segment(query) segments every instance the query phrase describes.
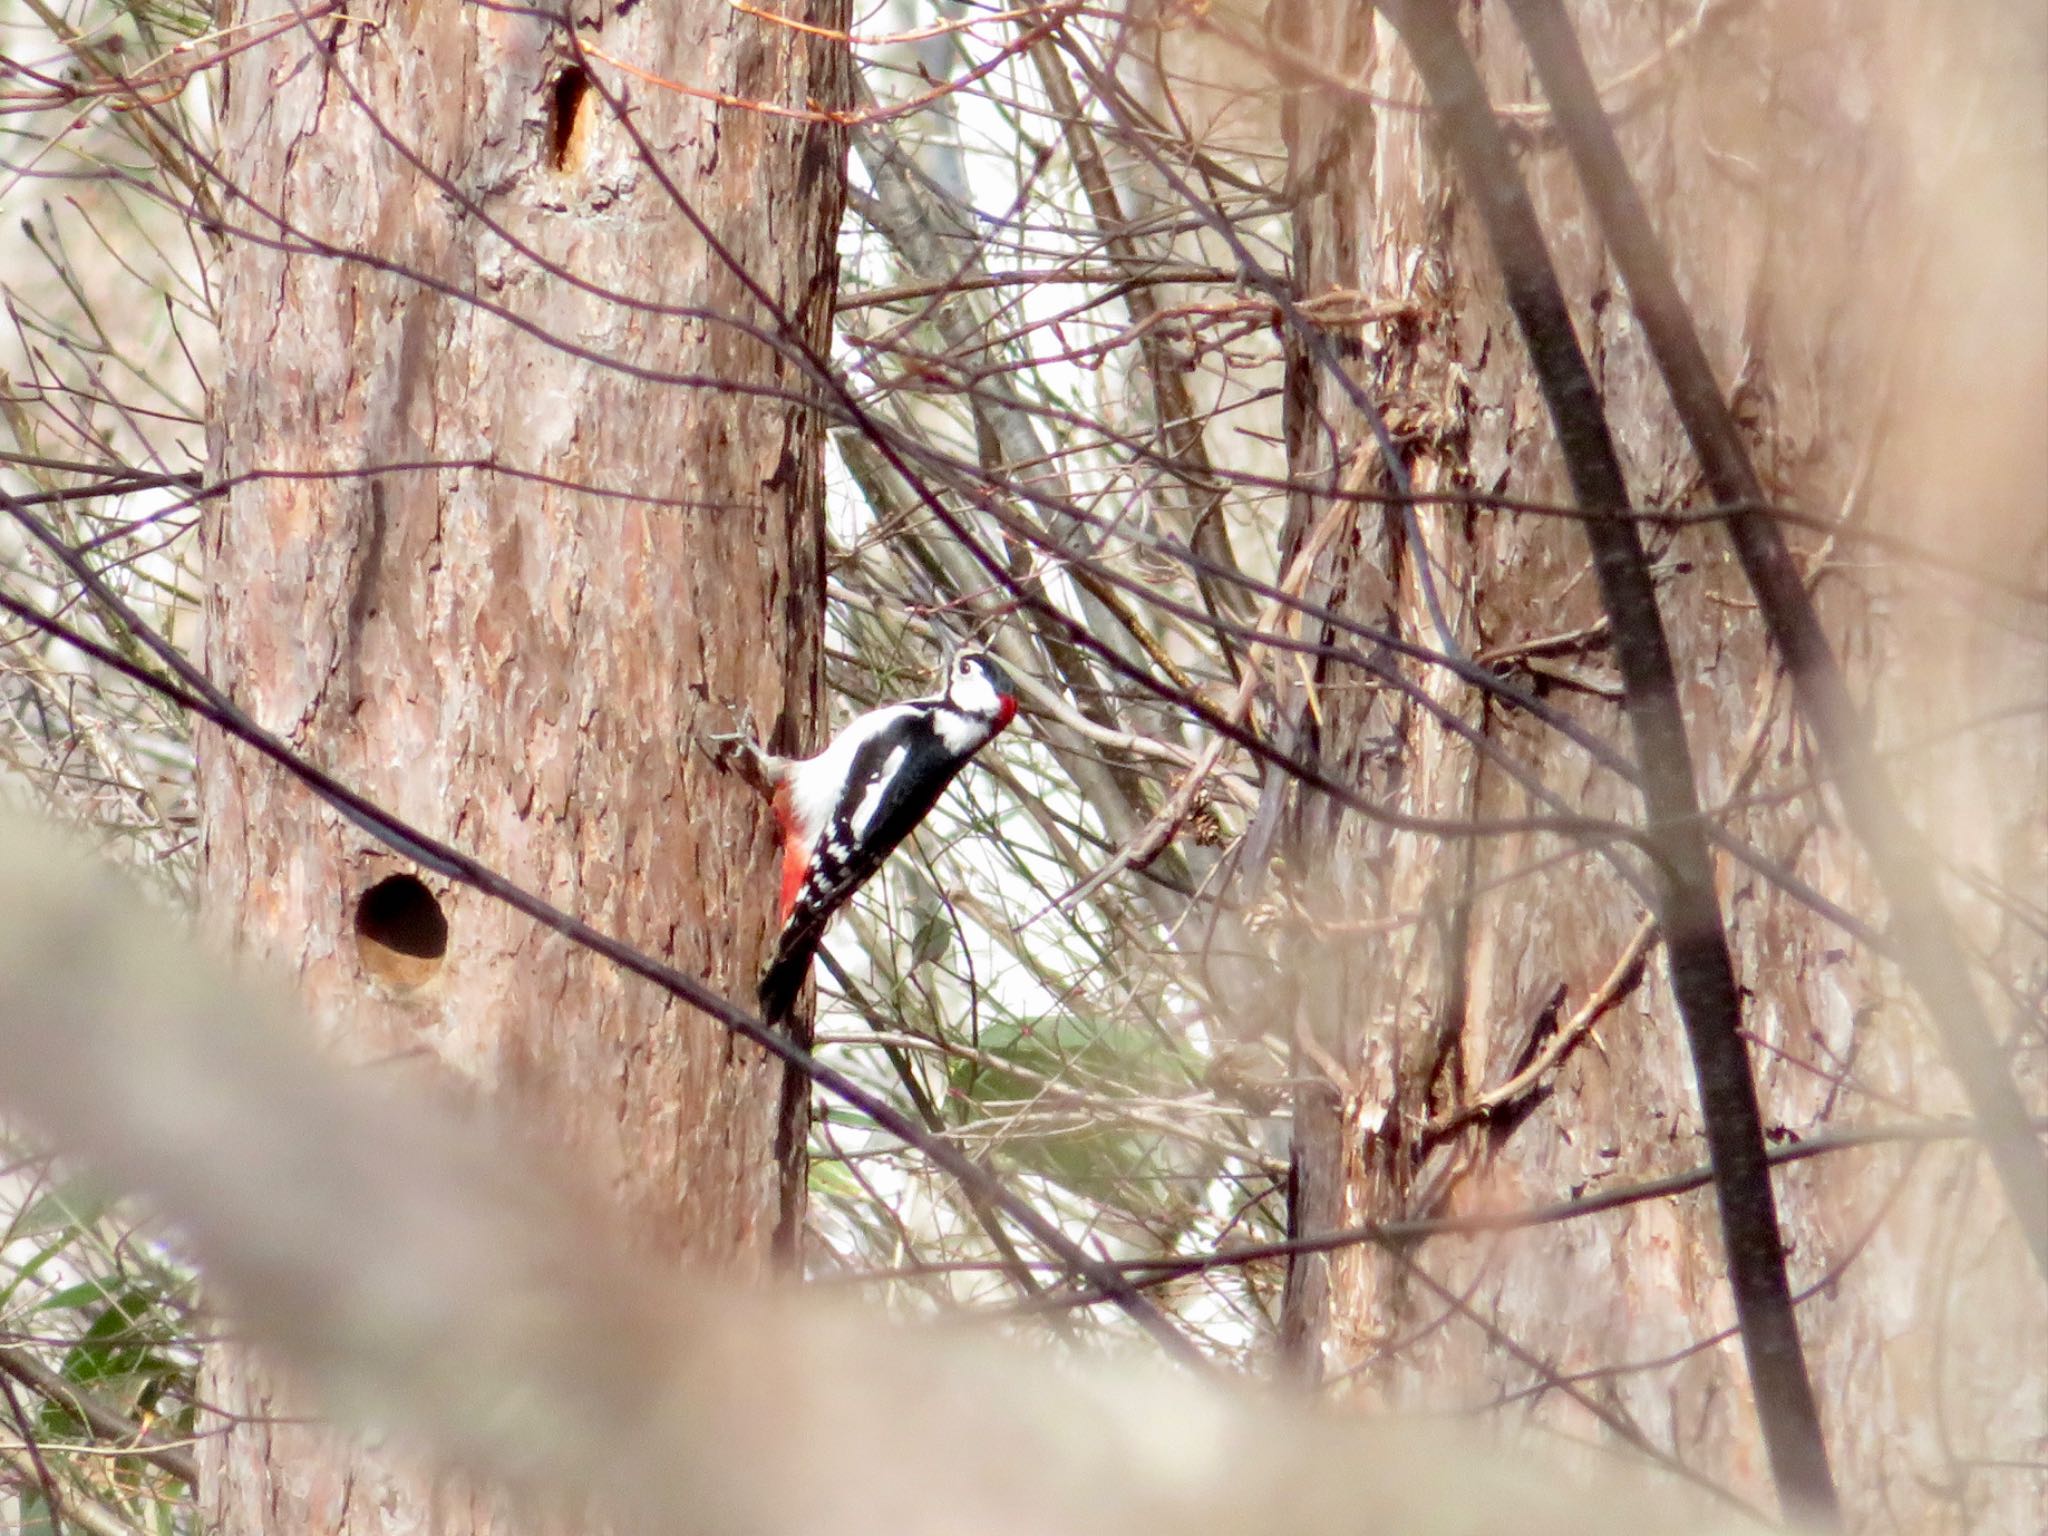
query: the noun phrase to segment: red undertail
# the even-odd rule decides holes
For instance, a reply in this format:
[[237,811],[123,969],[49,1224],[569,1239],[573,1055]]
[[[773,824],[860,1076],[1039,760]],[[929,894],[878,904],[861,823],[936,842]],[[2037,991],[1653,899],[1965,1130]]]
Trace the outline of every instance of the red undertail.
[[784,923],[788,921],[803,882],[809,851],[801,836],[790,801],[790,787],[785,783],[775,788],[771,803],[776,819],[783,852],[779,907],[779,920]]

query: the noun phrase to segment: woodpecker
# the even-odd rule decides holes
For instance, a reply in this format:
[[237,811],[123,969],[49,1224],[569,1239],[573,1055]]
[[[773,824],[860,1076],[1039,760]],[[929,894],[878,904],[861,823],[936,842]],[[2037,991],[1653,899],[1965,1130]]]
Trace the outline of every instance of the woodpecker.
[[787,1022],[828,922],[921,821],[964,766],[1013,720],[1017,707],[1014,684],[1002,667],[984,652],[968,649],[949,661],[942,690],[931,696],[878,707],[855,718],[817,755],[800,761],[772,756],[746,734],[710,738],[720,762],[740,772],[771,800],[781,842],[780,934],[774,956],[760,978],[758,996],[763,1018],[772,1024]]

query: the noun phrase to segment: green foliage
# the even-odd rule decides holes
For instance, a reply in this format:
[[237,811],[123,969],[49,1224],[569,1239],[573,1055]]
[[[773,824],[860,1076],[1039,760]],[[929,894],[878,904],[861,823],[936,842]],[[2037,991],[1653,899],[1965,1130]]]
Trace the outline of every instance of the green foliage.
[[[0,1400],[0,1422],[34,1441],[40,1461],[66,1501],[81,1499],[120,1515],[139,1529],[169,1535],[189,1529],[188,1487],[161,1467],[137,1455],[108,1454],[120,1440],[147,1430],[156,1439],[189,1437],[198,1429],[191,1274],[133,1232],[131,1217],[92,1178],[38,1176],[38,1163],[9,1156],[10,1175],[0,1182],[0,1348],[20,1369],[0,1369],[20,1419]],[[23,1531],[55,1528],[41,1488],[27,1485],[19,1491],[18,1520]]]
[[1165,1069],[1161,1041],[1151,1032],[1116,1017],[1081,1018],[1055,1014],[1032,1019],[1000,1019],[983,1027],[980,1038],[982,1057],[949,1060],[950,1101],[961,1125],[999,1118],[1012,1106],[1041,1105],[1043,1121],[1019,1114],[1020,1125],[1003,1137],[1006,1156],[1020,1170],[1034,1172],[1083,1197],[1124,1204],[1131,1188],[1149,1184],[1168,1151],[1171,1138],[1158,1130],[1124,1122],[1111,1107],[1130,1099],[1170,1093],[1186,1082]]

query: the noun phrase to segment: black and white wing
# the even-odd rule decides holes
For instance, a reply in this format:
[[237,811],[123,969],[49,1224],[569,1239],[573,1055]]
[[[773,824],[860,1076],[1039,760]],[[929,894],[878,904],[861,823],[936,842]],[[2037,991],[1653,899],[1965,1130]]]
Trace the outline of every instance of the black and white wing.
[[928,710],[902,707],[878,713],[872,729],[848,732],[841,758],[842,742],[798,768],[792,794],[801,814],[818,825],[805,875],[758,991],[763,1017],[772,1023],[786,1019],[831,917],[873,875],[930,810],[967,760],[941,743]]

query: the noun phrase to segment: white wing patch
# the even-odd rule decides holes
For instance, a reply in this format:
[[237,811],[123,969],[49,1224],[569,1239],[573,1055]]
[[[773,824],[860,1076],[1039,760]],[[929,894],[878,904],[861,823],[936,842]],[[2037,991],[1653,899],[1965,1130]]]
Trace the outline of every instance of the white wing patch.
[[869,782],[858,805],[851,814],[851,828],[857,840],[865,838],[889,788],[908,755],[908,744],[899,744],[888,754],[879,773]]
[[[790,800],[805,842],[812,845],[834,815],[840,794],[851,773],[853,760],[866,741],[917,711],[900,703],[872,710],[851,721],[818,755],[795,764]],[[872,815],[865,801],[863,811]]]

